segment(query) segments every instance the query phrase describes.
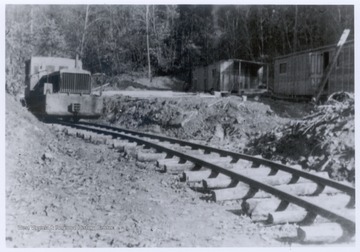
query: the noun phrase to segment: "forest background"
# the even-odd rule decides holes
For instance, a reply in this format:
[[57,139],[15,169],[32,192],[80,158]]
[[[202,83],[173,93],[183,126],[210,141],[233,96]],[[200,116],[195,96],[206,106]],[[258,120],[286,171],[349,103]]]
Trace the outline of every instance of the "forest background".
[[5,27],[6,87],[7,93],[16,95],[23,89],[25,61],[32,56],[53,56],[75,58],[77,53],[82,60],[85,68],[93,73],[102,73],[108,76],[137,73],[148,74],[150,65],[151,76],[174,75],[187,72],[195,66],[206,65],[218,60],[235,58],[270,63],[274,57],[303,50],[336,43],[345,27],[351,30],[349,40],[354,39],[354,5],[348,5],[6,5]]

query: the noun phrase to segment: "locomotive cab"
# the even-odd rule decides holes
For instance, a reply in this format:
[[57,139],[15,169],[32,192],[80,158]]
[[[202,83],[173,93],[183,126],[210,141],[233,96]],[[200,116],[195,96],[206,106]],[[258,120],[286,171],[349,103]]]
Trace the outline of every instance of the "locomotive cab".
[[30,110],[36,115],[47,118],[50,117],[63,118],[67,119],[72,118],[77,120],[81,118],[96,118],[100,117],[102,109],[102,101],[101,97],[91,95],[91,75],[89,71],[83,70],[81,61],[71,59],[48,57],[33,57],[26,62],[26,79],[25,100]]

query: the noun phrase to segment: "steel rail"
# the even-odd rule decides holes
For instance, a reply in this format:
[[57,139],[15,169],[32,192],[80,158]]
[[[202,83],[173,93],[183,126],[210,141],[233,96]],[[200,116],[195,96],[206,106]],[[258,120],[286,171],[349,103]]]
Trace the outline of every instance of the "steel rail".
[[332,187],[346,193],[350,196],[352,202],[348,205],[350,206],[355,204],[355,188],[351,186],[332,180],[327,179],[323,177],[287,166],[282,164],[277,163],[270,160],[256,157],[248,155],[225,150],[220,149],[213,147],[200,144],[194,143],[179,139],[153,134],[135,131],[101,124],[97,124],[85,122],[80,122],[76,123],[95,127],[101,127],[112,130],[136,135],[169,142],[192,147],[194,149],[204,149],[206,154],[212,152],[220,154],[222,156],[229,156],[233,158],[233,162],[236,162],[241,159],[253,162],[258,164],[267,166],[275,171],[280,170],[290,173],[294,176],[302,177],[313,181],[319,184]]
[[159,151],[167,152],[169,158],[176,156],[183,160],[187,160],[213,170],[213,171],[227,175],[232,179],[239,182],[240,181],[250,185],[250,187],[262,190],[280,198],[283,201],[295,204],[306,209],[310,214],[319,215],[325,218],[340,224],[343,229],[347,231],[347,235],[354,236],[356,227],[355,226],[355,221],[343,215],[333,212],[318,205],[274,187],[263,183],[260,181],[253,178],[250,178],[242,174],[225,168],[198,158],[194,156],[177,151],[141,138],[134,136],[118,133],[102,130],[70,123],[58,122],[61,124],[68,126],[101,134],[108,135],[137,142],[138,144],[153,148]]

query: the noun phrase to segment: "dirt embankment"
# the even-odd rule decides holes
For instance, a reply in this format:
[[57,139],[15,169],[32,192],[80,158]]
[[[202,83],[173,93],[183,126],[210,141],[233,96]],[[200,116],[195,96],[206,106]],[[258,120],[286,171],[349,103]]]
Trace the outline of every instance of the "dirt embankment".
[[146,73],[133,73],[131,74],[123,74],[111,77],[109,76],[98,74],[93,75],[93,87],[99,87],[105,84],[104,90],[162,90],[182,91],[185,82],[175,77],[166,76],[154,77],[150,80],[150,79],[146,77]]
[[6,97],[6,246],[11,247],[143,247],[246,246],[258,246],[281,245],[277,241],[268,238],[274,235],[273,229],[261,232],[261,225],[252,223],[248,217],[235,215],[219,204],[210,204],[200,199],[198,194],[169,174],[156,172],[154,165],[137,165],[131,156],[125,156],[103,144],[94,144],[68,135],[58,127],[41,123],[15,100],[11,97]]
[[328,171],[332,178],[354,182],[355,165],[354,160],[354,107],[353,100],[339,102],[334,99],[326,105],[315,107],[311,104],[280,101],[263,98],[257,101],[253,100],[244,101],[238,96],[205,98],[196,96],[192,97],[154,98],[136,98],[121,96],[114,96],[105,98],[104,120],[113,124],[128,128],[154,132],[184,139],[192,140],[216,146],[221,146],[234,151],[243,152],[254,155],[261,155],[266,158],[281,161],[288,164],[298,164],[307,169]]
[[[274,239],[276,232],[251,223],[249,218],[236,216],[225,206],[207,203],[199,199],[198,195],[170,175],[157,173],[152,165],[145,169],[135,163],[131,156],[125,156],[110,149],[105,145],[88,143],[68,135],[63,131],[40,122],[11,97],[6,96],[6,239],[8,247],[121,247],[144,246],[243,246],[280,245]],[[354,103],[350,100],[320,106],[306,116],[307,105],[264,100],[256,101],[243,101],[238,97],[216,98],[183,97],[142,99],[119,96],[105,98],[104,120],[124,127],[155,132],[223,147],[237,151],[245,151],[289,163],[300,163],[306,168],[328,170],[333,177],[354,182]],[[73,227],[96,227],[92,230],[76,229],[68,230]],[[104,227],[115,227],[105,231]],[[233,211],[237,207],[230,205]],[[305,114],[305,118],[297,119]]]
[[224,98],[184,97],[162,98],[148,98],[144,99],[120,96],[115,97],[109,97],[105,99],[105,120],[111,123],[132,129],[150,131],[184,139],[188,139],[206,142],[213,145],[218,145],[227,146],[232,149],[242,150],[252,135],[260,134],[270,128],[274,128],[284,124],[290,119],[280,117],[272,110],[270,106],[260,102],[252,101],[248,101],[244,102],[240,97],[234,96]]

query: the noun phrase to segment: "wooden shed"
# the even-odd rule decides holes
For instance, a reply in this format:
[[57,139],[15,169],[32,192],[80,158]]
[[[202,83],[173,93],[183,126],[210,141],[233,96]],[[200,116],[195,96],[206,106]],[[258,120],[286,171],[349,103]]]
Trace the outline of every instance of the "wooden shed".
[[231,59],[227,60],[223,60],[204,67],[198,67],[192,70],[191,84],[191,91],[198,92],[204,92],[212,90],[217,91],[237,93],[242,93],[251,90],[257,89],[262,83],[263,79],[262,77],[265,64],[263,63],[248,61],[237,59]]
[[[275,97],[309,97],[313,96],[320,82],[326,68],[328,66],[336,51],[336,45],[332,45],[323,47],[287,55],[275,58],[274,63],[274,83],[268,87]],[[322,95],[328,95],[334,92],[343,91],[354,92],[354,41],[348,41],[343,47],[335,66],[330,75],[330,77],[323,91]]]

